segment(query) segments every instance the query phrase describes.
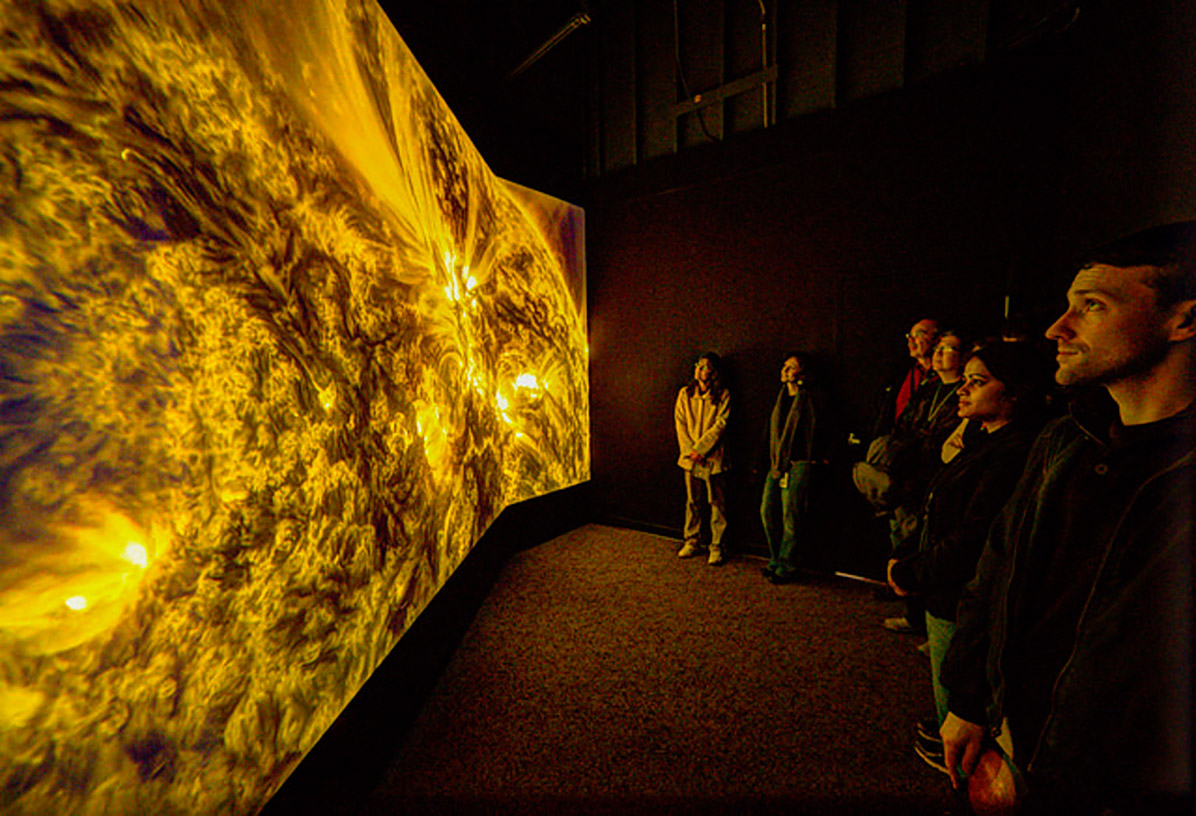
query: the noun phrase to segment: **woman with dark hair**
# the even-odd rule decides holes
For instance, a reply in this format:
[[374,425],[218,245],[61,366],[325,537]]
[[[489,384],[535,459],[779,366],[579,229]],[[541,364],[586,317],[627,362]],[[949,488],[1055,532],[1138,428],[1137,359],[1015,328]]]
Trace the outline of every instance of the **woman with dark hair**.
[[684,543],[678,553],[679,557],[686,558],[697,554],[702,547],[700,535],[705,506],[710,508],[710,539],[708,564],[717,565],[723,562],[722,539],[726,526],[725,499],[722,481],[724,462],[723,440],[729,414],[729,394],[721,383],[719,355],[707,351],[697,360],[692,381],[680,390],[675,407],[675,424],[680,453],[678,464],[684,471],[687,499],[684,532]]
[[974,574],[991,523],[1012,492],[1023,470],[1029,448],[1041,424],[1045,381],[1039,359],[1028,343],[993,343],[978,349],[967,363],[958,393],[958,416],[980,426],[984,433],[971,434],[962,451],[933,476],[922,504],[921,536],[894,554],[888,565],[888,583],[899,596],[920,596],[925,608],[937,721],[920,723],[914,749],[925,761],[946,773],[938,730],[947,713],[946,692],[940,681],[941,664],[955,629],[956,610],[962,590]]
[[[958,390],[963,380],[963,370],[971,348],[964,334],[957,330],[949,329],[940,333],[932,354],[932,369],[935,375],[921,385],[897,424],[891,441],[892,455],[888,472],[892,487],[889,498],[894,502],[889,520],[891,549],[895,552],[918,541],[921,517],[920,509],[930,481],[942,464],[941,448],[957,425]],[[884,619],[883,626],[894,631],[923,634],[924,611],[919,598],[907,599],[905,615]]]
[[[904,504],[912,505],[915,515],[920,506],[929,482],[941,464],[941,447],[958,423],[958,390],[963,380],[964,368],[969,356],[971,347],[965,335],[957,330],[948,329],[941,332],[932,357],[932,366],[935,376],[920,387],[911,406],[897,426],[897,432],[917,441],[910,456],[903,465],[900,477],[904,494]],[[900,545],[900,536],[893,540],[894,547]]]
[[799,567],[814,554],[807,540],[798,541],[808,513],[809,497],[818,466],[829,458],[832,418],[823,391],[812,382],[809,357],[802,352],[794,352],[784,358],[780,373],[781,386],[765,431],[765,449],[768,455],[768,468],[761,499],[761,517],[770,556],[763,575],[775,584],[786,584],[797,579]]

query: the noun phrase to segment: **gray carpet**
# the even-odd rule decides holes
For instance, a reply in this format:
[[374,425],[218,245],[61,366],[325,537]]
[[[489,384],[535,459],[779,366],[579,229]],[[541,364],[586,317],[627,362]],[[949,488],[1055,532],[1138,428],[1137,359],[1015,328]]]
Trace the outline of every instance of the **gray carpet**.
[[741,557],[715,569],[700,559],[676,559],[677,541],[645,533],[591,525],[512,556],[366,808],[365,813],[553,812],[568,813],[896,813],[941,814],[961,811],[945,777],[927,766],[911,750],[914,720],[932,711],[928,661],[915,649],[916,639],[886,632],[879,621],[896,610],[877,599],[868,585],[827,577],[777,588],[760,576],[761,560]]

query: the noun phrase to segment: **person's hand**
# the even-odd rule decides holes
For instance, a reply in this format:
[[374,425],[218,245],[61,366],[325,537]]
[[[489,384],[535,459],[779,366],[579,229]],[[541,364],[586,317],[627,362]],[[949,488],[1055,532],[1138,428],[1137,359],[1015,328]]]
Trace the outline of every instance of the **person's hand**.
[[701,463],[704,457],[700,454],[696,452],[692,452],[687,455],[687,459],[694,463]]
[[967,780],[969,801],[975,814],[979,816],[1015,816],[1022,799],[1012,767],[995,749],[987,748],[982,751],[975,767]]
[[940,729],[940,735],[943,741],[944,757],[953,788],[958,789],[960,781],[960,770],[965,775],[971,774],[975,767],[980,756],[986,728],[982,725],[969,722],[949,712]]
[[886,575],[888,584],[895,594],[900,597],[905,597],[909,595],[909,593],[898,586],[893,579],[892,572],[893,566],[897,563],[898,559],[890,559],[887,564],[887,570]]

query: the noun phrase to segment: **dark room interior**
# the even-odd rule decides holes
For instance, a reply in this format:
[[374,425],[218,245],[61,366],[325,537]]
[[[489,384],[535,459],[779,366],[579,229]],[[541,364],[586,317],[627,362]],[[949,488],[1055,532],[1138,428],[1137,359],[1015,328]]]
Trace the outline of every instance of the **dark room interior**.
[[[593,473],[589,485],[540,500],[559,523],[488,550],[485,539],[467,566],[490,577],[506,554],[590,521],[679,538],[682,513],[668,410],[696,355],[713,348],[726,360],[736,402],[730,428],[732,547],[747,557],[765,552],[757,513],[759,433],[767,418],[783,353],[798,348],[812,352],[839,402],[846,430],[864,438],[881,377],[904,357],[903,331],[924,313],[991,335],[1005,316],[1022,317],[1037,338],[1057,313],[1077,254],[1118,235],[1195,215],[1196,141],[1192,7],[1189,3],[1062,0],[688,2],[613,0],[500,3],[451,0],[436,4],[383,4],[390,17],[496,173],[577,203],[586,209]],[[858,496],[833,491],[823,498],[835,525],[823,531],[828,568],[879,578],[884,557]],[[760,801],[543,799],[537,805],[561,812],[675,809],[684,812],[820,812],[817,799],[769,801],[764,790]],[[948,812],[950,801],[894,800],[878,803],[855,799],[839,812]],[[268,813],[298,808],[306,765],[330,759],[322,744],[286,784]],[[419,633],[412,633],[360,696],[377,701],[404,669],[387,670]],[[469,623],[454,619],[444,628],[450,645]],[[471,803],[477,809],[533,807],[517,802]],[[453,605],[452,619],[483,600]],[[843,462],[859,458],[844,437]]]
[[[768,118],[761,116],[760,10],[755,2],[718,2],[491,3],[397,4],[386,6],[392,20],[496,173],[580,204],[587,214],[594,508],[598,518],[660,531],[679,531],[666,411],[697,354],[712,348],[726,359],[738,400],[731,430],[740,492],[732,499],[739,519],[755,518],[749,472],[781,355],[796,347],[814,353],[838,397],[848,429],[866,436],[871,397],[905,352],[900,336],[922,311],[981,335],[995,333],[1005,313],[1027,319],[1037,337],[1055,317],[1076,254],[1146,226],[1191,217],[1193,173],[1191,10],[1186,3],[1041,0],[977,2],[766,2]],[[591,18],[514,77],[512,71],[578,13]],[[749,550],[763,545],[751,523],[735,531],[737,545]],[[691,110],[684,88],[717,101]]]
[[[913,753],[913,726],[933,712],[928,638],[885,630],[906,609],[886,585],[890,524],[851,485],[894,371],[909,371],[908,330],[923,317],[978,341],[1020,322],[1045,360],[1056,352],[1044,333],[1067,305],[1068,282],[1092,249],[1155,226],[1196,219],[1196,4],[1188,0],[415,0],[306,0],[293,18],[266,1],[0,0],[0,113],[0,260],[0,611],[0,812],[350,814],[968,814],[967,796]],[[794,586],[778,586],[760,513],[781,366],[800,350],[833,409],[834,436],[804,524],[809,559]],[[678,560],[686,509],[673,407],[702,353],[719,354],[732,409],[726,428],[726,563]],[[111,583],[108,607],[62,589],[77,578]]]

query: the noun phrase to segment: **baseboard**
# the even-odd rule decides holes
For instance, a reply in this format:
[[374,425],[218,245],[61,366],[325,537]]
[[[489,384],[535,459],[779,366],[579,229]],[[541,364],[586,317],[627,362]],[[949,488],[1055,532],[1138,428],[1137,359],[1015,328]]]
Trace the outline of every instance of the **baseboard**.
[[597,523],[618,528],[636,530],[674,539],[681,540],[682,536],[681,528],[656,524],[626,517],[611,515],[600,515],[593,520]]

